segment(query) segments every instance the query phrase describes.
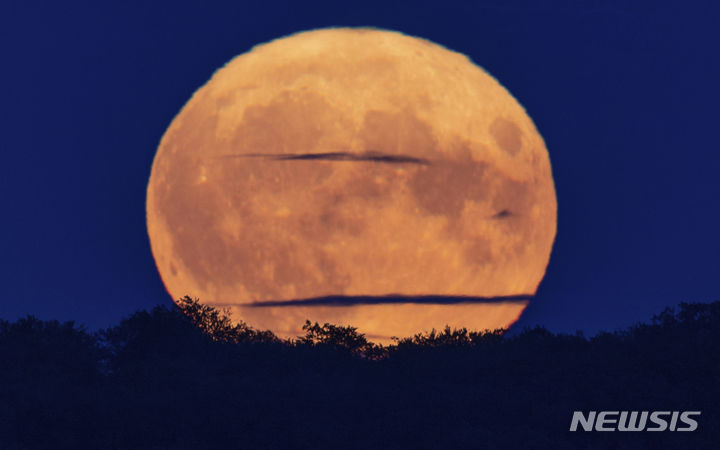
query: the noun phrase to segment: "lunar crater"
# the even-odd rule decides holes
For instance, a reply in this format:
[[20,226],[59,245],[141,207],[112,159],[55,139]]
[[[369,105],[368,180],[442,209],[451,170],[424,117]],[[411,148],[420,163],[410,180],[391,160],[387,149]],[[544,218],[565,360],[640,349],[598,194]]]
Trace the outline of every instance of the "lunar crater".
[[511,156],[517,155],[522,149],[522,133],[519,127],[514,122],[498,116],[491,124],[489,130],[495,141],[500,148],[501,149]]

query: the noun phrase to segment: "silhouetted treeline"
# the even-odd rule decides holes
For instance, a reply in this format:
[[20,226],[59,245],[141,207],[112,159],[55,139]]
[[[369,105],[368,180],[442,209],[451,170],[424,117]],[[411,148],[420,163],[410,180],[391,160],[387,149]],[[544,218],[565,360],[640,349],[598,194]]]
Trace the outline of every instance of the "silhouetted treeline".
[[[241,448],[363,449],[532,448],[562,449],[717,448],[720,441],[720,303],[681,303],[677,310],[667,309],[647,323],[589,338],[578,335],[554,334],[540,327],[509,335],[502,330],[479,332],[447,329],[403,339],[391,346],[372,345],[355,328],[305,323],[305,335],[294,340],[280,340],[268,331],[257,331],[243,323],[233,323],[227,315],[186,296],[178,308],[158,307],[131,315],[115,327],[92,333],[72,322],[42,321],[30,316],[12,323],[0,320],[0,449],[218,449]],[[573,410],[702,411],[696,432],[568,432]]]

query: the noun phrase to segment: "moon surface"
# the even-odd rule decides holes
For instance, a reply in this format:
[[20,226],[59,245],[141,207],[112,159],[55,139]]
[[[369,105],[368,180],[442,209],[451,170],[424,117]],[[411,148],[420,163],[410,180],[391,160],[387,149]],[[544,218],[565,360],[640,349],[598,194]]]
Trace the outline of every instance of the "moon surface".
[[209,305],[230,308],[234,318],[285,337],[298,336],[305,320],[355,326],[372,340],[382,342],[445,326],[490,329],[511,326],[526,306],[528,300],[444,303],[410,301],[308,303],[299,300],[330,296],[459,296],[482,297],[533,296],[545,272],[556,231],[556,199],[549,157],[543,140],[521,105],[497,81],[463,55],[424,40],[388,30],[336,28],[304,32],[263,44],[231,60],[195,93],[172,122],[161,141],[152,168],[147,194],[147,225],[153,254],[165,287],[174,298],[190,295]]

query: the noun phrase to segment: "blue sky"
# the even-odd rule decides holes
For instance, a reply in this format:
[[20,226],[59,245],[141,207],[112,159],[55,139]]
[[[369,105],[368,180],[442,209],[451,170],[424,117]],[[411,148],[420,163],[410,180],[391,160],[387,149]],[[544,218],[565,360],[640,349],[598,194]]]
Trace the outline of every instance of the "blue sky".
[[170,302],[154,266],[145,228],[145,191],[155,150],[164,130],[189,97],[225,62],[255,45],[294,32],[328,26],[376,26],[419,36],[466,54],[499,80],[524,106],[547,142],[558,195],[558,236],[545,280],[519,325],[542,324],[555,331],[592,333],[629,325],[682,301],[717,301],[720,269],[720,182],[716,173],[720,165],[717,128],[720,70],[720,34],[715,23],[720,9],[714,2],[605,1],[441,2],[32,2],[4,1],[0,15],[2,157],[3,219],[0,223],[0,248],[2,252],[0,317],[11,320],[28,313],[44,318],[74,319],[92,328],[108,326],[137,309]]

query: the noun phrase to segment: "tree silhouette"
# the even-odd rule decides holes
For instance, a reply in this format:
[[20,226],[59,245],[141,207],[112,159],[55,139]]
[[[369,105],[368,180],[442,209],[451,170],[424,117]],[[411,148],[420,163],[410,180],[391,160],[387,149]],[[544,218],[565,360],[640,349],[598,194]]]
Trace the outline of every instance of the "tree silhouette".
[[[715,448],[720,438],[717,409],[720,398],[720,303],[682,303],[659,313],[648,322],[593,336],[555,334],[541,326],[512,333],[445,328],[397,340],[392,346],[375,345],[354,327],[305,322],[304,335],[294,340],[280,340],[269,332],[259,331],[191,297],[183,297],[174,308],[162,306],[132,314],[113,327],[91,333],[71,322],[43,321],[28,316],[13,323],[0,320],[0,449],[59,448],[205,449],[252,448],[543,448]],[[702,410],[697,433],[567,433],[571,414],[574,410]]]
[[336,351],[348,352],[352,354],[362,356],[369,359],[379,359],[386,356],[387,352],[382,345],[378,345],[367,341],[364,334],[358,332],[356,327],[348,326],[337,326],[332,324],[326,323],[321,326],[316,322],[312,324],[309,320],[305,322],[302,328],[306,333],[304,337],[297,338],[296,345],[315,347],[329,348]]
[[252,329],[243,321],[239,321],[233,325],[229,310],[219,310],[213,307],[203,304],[197,298],[193,299],[189,295],[179,299],[177,303],[178,307],[185,315],[189,317],[192,323],[208,335],[214,340],[226,342],[240,343],[241,342],[277,342],[278,338],[270,331],[260,331]]
[[503,329],[476,331],[469,331],[465,328],[455,329],[446,326],[441,332],[434,329],[429,332],[416,334],[412,337],[398,340],[398,348],[405,348],[417,347],[428,348],[437,348],[462,347],[483,345],[496,344],[502,340],[504,335],[507,330]]

